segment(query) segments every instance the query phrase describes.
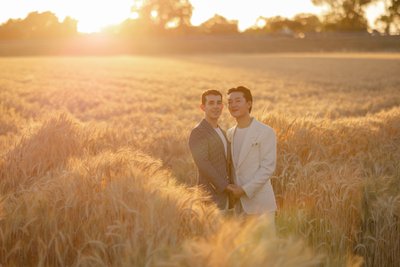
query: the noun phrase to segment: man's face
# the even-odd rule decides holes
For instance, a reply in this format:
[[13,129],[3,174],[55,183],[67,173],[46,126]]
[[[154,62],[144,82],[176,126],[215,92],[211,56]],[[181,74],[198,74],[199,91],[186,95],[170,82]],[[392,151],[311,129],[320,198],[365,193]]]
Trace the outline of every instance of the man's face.
[[228,95],[228,108],[230,112],[230,113],[233,117],[238,118],[245,116],[249,114],[249,109],[251,106],[251,101],[247,101],[244,97],[243,93],[241,92],[233,92]]
[[205,104],[203,104],[201,105],[201,109],[205,112],[205,116],[209,118],[210,119],[215,120],[219,118],[222,112],[223,108],[222,97],[219,95],[207,95]]

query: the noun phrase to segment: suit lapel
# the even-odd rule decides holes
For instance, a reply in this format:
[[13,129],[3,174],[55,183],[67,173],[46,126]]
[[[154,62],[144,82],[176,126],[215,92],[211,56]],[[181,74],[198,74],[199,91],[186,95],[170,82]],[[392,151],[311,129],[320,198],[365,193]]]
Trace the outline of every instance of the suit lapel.
[[[230,152],[228,139],[226,135],[226,132],[220,128],[221,132],[222,132],[225,139],[226,145],[227,143],[226,154],[225,151],[225,147],[219,135],[217,134],[219,140],[221,144],[224,151],[225,158],[228,162],[229,158],[229,154]],[[215,130],[214,131],[215,133]]]
[[226,132],[225,131],[221,129],[224,135],[225,139],[227,143],[226,156],[227,168],[227,172],[229,179],[230,183],[232,183],[232,171],[231,167],[232,162],[231,153],[231,145]]
[[237,167],[233,159],[234,159],[233,150],[234,152],[233,146],[234,148],[234,136],[236,131],[237,125],[236,125],[234,126],[233,127],[233,128],[229,130],[228,134],[229,136],[228,141],[230,141],[230,156],[232,160],[232,163],[235,169],[237,168]]
[[[204,128],[210,133],[213,138],[217,140],[218,144],[220,144],[220,148],[225,152],[223,154],[226,160],[225,149],[224,145],[220,137],[213,127],[204,119],[203,119],[201,123],[202,127]],[[224,131],[222,131],[224,134],[225,139],[227,140],[225,135]]]
[[245,139],[242,144],[242,148],[241,146],[238,163],[239,164],[235,167],[239,168],[241,164],[244,160],[248,154],[252,147],[258,135],[258,134],[255,121],[254,122],[254,118],[246,134]]

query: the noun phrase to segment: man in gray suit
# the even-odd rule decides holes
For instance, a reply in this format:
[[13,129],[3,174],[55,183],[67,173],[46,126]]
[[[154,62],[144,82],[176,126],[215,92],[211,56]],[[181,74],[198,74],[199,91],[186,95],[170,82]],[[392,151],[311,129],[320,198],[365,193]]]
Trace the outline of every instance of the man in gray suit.
[[198,169],[198,184],[204,188],[211,196],[212,200],[216,203],[219,209],[223,210],[227,208],[229,203],[228,198],[227,187],[230,182],[229,176],[230,148],[224,131],[218,126],[218,120],[223,110],[222,95],[218,90],[208,90],[202,93],[202,102],[200,106],[204,113],[204,118],[191,132],[189,140],[189,146],[195,163]]

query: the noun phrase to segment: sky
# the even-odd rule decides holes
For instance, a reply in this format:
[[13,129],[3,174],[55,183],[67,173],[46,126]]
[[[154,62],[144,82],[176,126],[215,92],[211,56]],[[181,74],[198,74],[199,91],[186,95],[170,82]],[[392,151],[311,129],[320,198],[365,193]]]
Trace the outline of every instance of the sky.
[[[50,11],[56,14],[61,21],[67,16],[71,17],[78,20],[78,31],[83,32],[94,32],[99,31],[104,27],[113,24],[117,24],[128,18],[132,17],[131,10],[134,0],[0,0],[0,23],[6,22],[9,18],[25,18],[27,14],[33,11],[40,11],[38,12]],[[239,29],[243,30],[255,24],[256,19],[260,16],[269,17],[278,15],[290,18],[299,13],[308,13],[321,14],[324,10],[323,8],[314,6],[310,0],[190,0],[194,8],[192,18],[192,25],[198,25],[205,21],[216,14],[222,15],[228,19],[234,19],[239,21]],[[381,14],[383,10],[383,4],[377,4],[367,9],[367,15],[371,26],[377,16]]]

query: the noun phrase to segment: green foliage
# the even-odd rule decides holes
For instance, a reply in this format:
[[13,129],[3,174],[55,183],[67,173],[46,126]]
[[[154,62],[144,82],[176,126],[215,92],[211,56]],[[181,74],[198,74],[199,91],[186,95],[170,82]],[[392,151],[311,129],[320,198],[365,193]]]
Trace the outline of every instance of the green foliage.
[[254,34],[286,34],[290,35],[301,36],[307,33],[311,33],[320,32],[322,27],[321,23],[318,17],[313,14],[302,13],[297,15],[292,19],[287,18],[279,16],[268,18],[263,17],[259,17],[256,22],[256,25],[246,31],[246,33]]
[[139,16],[138,20],[142,20],[146,24],[150,25],[154,27],[159,31],[162,31],[168,28],[168,23],[174,22],[177,28],[178,27],[182,28],[191,26],[190,21],[192,14],[193,7],[188,0],[142,0],[139,8],[134,6],[131,11],[138,12]]
[[216,15],[203,23],[199,27],[201,32],[213,34],[235,34],[239,33],[238,30],[238,21],[234,20],[235,21],[230,21],[228,20],[224,17],[216,14]]
[[386,8],[385,13],[377,19],[376,23],[382,25],[385,33],[388,34],[399,34],[400,32],[400,0],[385,0],[385,4]]
[[313,0],[314,5],[327,5],[330,9],[328,13],[326,14],[323,22],[324,26],[324,30],[329,31],[366,31],[368,27],[367,21],[365,17],[364,7],[375,0]]
[[66,17],[63,22],[59,22],[58,18],[51,12],[47,11],[42,13],[34,12],[29,13],[25,19],[11,19],[6,22],[0,26],[0,39],[43,39],[60,38],[69,37],[77,35],[77,21],[69,17]]

